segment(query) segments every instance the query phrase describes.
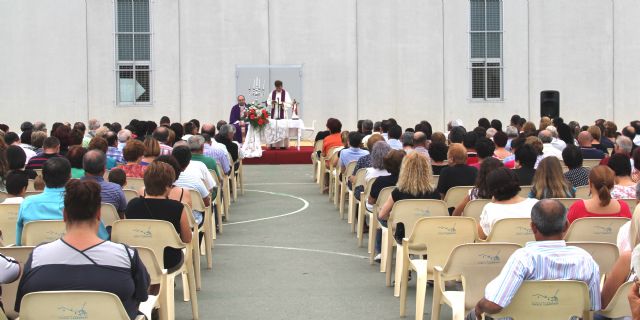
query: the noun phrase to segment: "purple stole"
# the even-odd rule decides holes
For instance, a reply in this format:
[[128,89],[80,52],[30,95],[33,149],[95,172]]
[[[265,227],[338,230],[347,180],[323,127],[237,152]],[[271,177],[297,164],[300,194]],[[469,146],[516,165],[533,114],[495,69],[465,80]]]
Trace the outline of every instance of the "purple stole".
[[[276,111],[274,106],[272,106],[271,111],[271,118],[274,119],[283,119],[284,117],[284,107],[282,106],[279,107],[278,113],[276,116]],[[280,102],[284,104],[285,98],[285,90],[283,89],[281,93]],[[271,101],[276,101],[277,90],[274,90],[271,95]]]

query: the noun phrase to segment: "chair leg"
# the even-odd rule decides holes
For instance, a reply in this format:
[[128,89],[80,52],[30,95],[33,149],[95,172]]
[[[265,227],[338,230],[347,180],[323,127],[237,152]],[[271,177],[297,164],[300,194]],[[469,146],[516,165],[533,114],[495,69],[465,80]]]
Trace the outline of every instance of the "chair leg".
[[400,298],[400,316],[405,318],[406,314],[406,300],[407,296],[408,280],[408,274],[409,268],[403,268],[401,274]]
[[387,258],[389,254],[388,252],[389,250],[388,248],[389,242],[387,238],[388,228],[382,228],[381,243],[381,255],[380,272],[385,273],[386,271],[386,264]]
[[434,271],[434,277],[433,298],[431,316],[431,320],[439,320],[441,310],[442,298],[442,292],[441,292],[444,288],[441,287],[441,282],[439,274]]
[[406,265],[403,264],[404,252],[405,249],[409,249],[401,245],[396,245],[396,252],[395,261],[396,259],[394,277],[395,275],[394,292],[394,296],[399,298],[400,292],[400,286],[402,279],[403,273],[405,273]]
[[370,260],[370,264],[373,264],[376,253],[375,252],[375,242],[378,226],[378,222],[376,216],[375,218],[373,213],[372,212],[371,217],[371,218],[369,222],[369,229],[368,238],[369,236],[368,245],[368,251]]
[[[364,234],[363,234],[365,215],[363,211],[364,210],[359,210],[359,215],[358,215],[356,231],[358,243],[358,247],[362,247],[363,246]],[[356,223],[352,223],[352,227],[356,225]],[[362,202],[361,205],[363,205]]]
[[426,295],[427,271],[428,270],[416,270],[417,275],[416,288],[416,313],[415,320],[423,320],[424,314],[424,310]]
[[346,185],[345,183],[341,183],[340,186],[340,190],[339,207],[339,211],[341,219],[343,219],[344,213],[344,207],[346,194]]
[[[394,257],[393,253],[394,249],[393,243],[389,243],[388,248],[387,257],[385,265],[385,280],[387,288],[392,286],[392,274],[393,270],[392,269],[393,265],[392,262]],[[395,240],[390,240],[393,241]]]
[[204,245],[206,253],[207,263],[207,269],[212,269],[212,253],[213,247],[212,249],[213,238],[215,234],[214,225],[213,219],[214,219],[213,215],[210,211],[213,207],[209,207],[212,208],[204,212],[211,217],[209,221],[205,221],[206,225],[205,228],[204,241]]
[[193,267],[192,265],[188,265],[187,268],[187,275],[189,289],[189,293],[191,297],[191,305],[192,309],[193,317],[194,320],[198,320],[199,318],[199,314],[197,296],[195,288],[195,279]]
[[162,298],[164,301],[165,308],[161,308],[160,312],[161,320],[167,319],[168,320],[175,320],[175,303],[174,299],[175,289],[174,290],[175,276],[165,276],[166,280],[166,287],[164,291],[165,293]]
[[358,204],[357,208],[357,212],[355,212],[351,220],[351,232],[354,233],[356,232],[356,223],[355,219],[357,214],[357,218],[360,222],[364,217],[364,210],[366,210],[365,203],[364,201],[359,201]]
[[[347,214],[347,219],[353,212],[355,204],[355,198],[352,192],[349,193],[348,203]],[[341,217],[342,219],[345,217]]]
[[[181,276],[183,288],[183,301],[187,302],[191,300],[191,298],[189,284],[187,272],[186,270],[182,272]],[[186,261],[183,263],[192,263]]]
[[201,290],[202,283],[201,280],[201,267],[200,262],[201,264],[200,249],[200,244],[198,240],[197,242],[198,236],[198,232],[196,232],[195,238],[191,241],[193,241],[193,248],[192,257],[194,268],[195,278],[196,290]]
[[337,172],[336,175],[334,178],[334,196],[333,198],[334,206],[338,207],[340,196],[340,192],[342,192],[340,178],[339,180],[339,175]]

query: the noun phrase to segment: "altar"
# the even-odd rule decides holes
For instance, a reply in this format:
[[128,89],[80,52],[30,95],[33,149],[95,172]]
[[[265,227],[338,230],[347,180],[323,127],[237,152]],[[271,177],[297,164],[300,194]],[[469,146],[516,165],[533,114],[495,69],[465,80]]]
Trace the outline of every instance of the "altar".
[[258,158],[262,156],[263,151],[261,146],[264,144],[273,144],[296,136],[297,146],[297,150],[300,151],[300,142],[303,130],[304,130],[304,123],[302,119],[282,119],[278,120],[270,119],[268,124],[260,129],[256,129],[250,125],[248,127],[246,136],[242,148],[245,158]]

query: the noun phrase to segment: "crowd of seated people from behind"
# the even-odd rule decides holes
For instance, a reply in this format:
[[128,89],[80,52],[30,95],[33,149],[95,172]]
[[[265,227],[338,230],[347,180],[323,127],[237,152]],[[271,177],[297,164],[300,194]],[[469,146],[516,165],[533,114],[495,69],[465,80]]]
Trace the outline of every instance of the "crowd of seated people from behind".
[[[555,244],[568,224],[582,217],[631,217],[632,213],[625,200],[637,197],[640,170],[640,122],[633,121],[618,132],[615,123],[599,119],[594,125],[581,127],[576,121],[565,123],[563,119],[542,118],[539,125],[515,115],[504,128],[500,120],[479,119],[477,127],[466,129],[460,120],[448,122],[446,132],[434,131],[428,121],[421,121],[412,128],[403,129],[394,118],[378,121],[362,120],[356,132],[343,131],[341,120],[332,118],[327,121],[327,131],[318,133],[316,139],[323,141],[322,154],[327,155],[332,147],[344,147],[337,160],[344,169],[354,160],[356,164],[354,172],[345,172],[352,188],[358,169],[366,169],[365,181],[376,179],[370,193],[362,203],[372,210],[381,189],[395,187],[389,199],[382,204],[376,217],[382,225],[389,217],[394,203],[403,199],[442,199],[452,187],[471,186],[469,193],[455,208],[453,215],[462,215],[467,202],[476,199],[491,200],[481,212],[478,229],[481,238],[487,237],[496,221],[510,217],[531,217],[536,240]],[[186,123],[173,123],[163,117],[159,125],[152,121],[133,120],[126,126],[91,119],[88,123],[53,123],[49,131],[43,122],[21,124],[20,133],[0,124],[0,192],[6,193],[5,203],[21,203],[18,215],[15,244],[21,245],[21,230],[27,222],[39,220],[66,220],[70,236],[32,253],[44,257],[55,251],[77,248],[109,237],[108,231],[93,212],[95,201],[113,204],[124,219],[149,218],[170,221],[184,242],[192,241],[186,214],[193,214],[197,223],[202,223],[202,213],[184,211],[193,201],[187,189],[196,190],[205,205],[209,205],[219,188],[209,173],[229,174],[232,163],[242,156],[238,144],[232,140],[235,128],[221,121],[216,125],[191,120]],[[637,243],[637,222],[633,220],[620,229],[620,259],[602,290],[602,306],[606,305],[629,273],[627,256]],[[118,266],[124,270],[136,263],[135,252],[102,241],[109,249],[94,251],[97,258],[102,254],[121,255],[131,253],[131,257]],[[122,189],[127,183],[127,178],[142,178],[146,186],[139,191],[141,197],[126,203]],[[509,297],[488,294],[476,310],[491,313],[504,306]],[[590,198],[576,201],[570,208],[562,209],[552,198],[574,198],[577,188],[586,186],[590,189]],[[55,282],[35,283],[34,277],[25,282],[21,286],[23,294],[45,286],[59,287]],[[131,315],[143,297],[120,297]],[[165,267],[176,267],[182,256],[174,251],[166,255]],[[27,195],[31,179],[37,187],[39,178],[44,184],[42,192],[36,195]],[[58,262],[52,257],[46,264],[25,266],[26,271],[50,267]],[[139,279],[129,273],[133,286],[111,290],[139,290]],[[583,167],[585,160],[601,159],[601,165],[591,168]],[[528,199],[519,195],[521,186],[532,186]],[[530,251],[523,247],[520,259],[528,259]],[[66,202],[83,203],[81,207],[67,206]],[[363,190],[361,185],[355,193],[360,200]],[[555,278],[554,274],[546,273],[542,278]],[[82,283],[88,289],[95,283]],[[568,251],[558,244],[557,251]],[[160,209],[144,210],[151,205]],[[218,164],[225,172],[217,172]],[[592,262],[586,261],[583,271]],[[439,176],[437,185],[434,176]]]

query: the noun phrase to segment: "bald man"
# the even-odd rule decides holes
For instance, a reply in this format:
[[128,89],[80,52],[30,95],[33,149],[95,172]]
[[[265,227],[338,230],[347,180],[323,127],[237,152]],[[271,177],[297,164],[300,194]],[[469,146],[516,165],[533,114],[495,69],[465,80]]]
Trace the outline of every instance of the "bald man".
[[591,140],[592,142],[593,138],[590,133],[586,131],[581,131],[577,138],[580,149],[584,159],[602,159],[605,157],[605,153],[598,149],[592,147]]

